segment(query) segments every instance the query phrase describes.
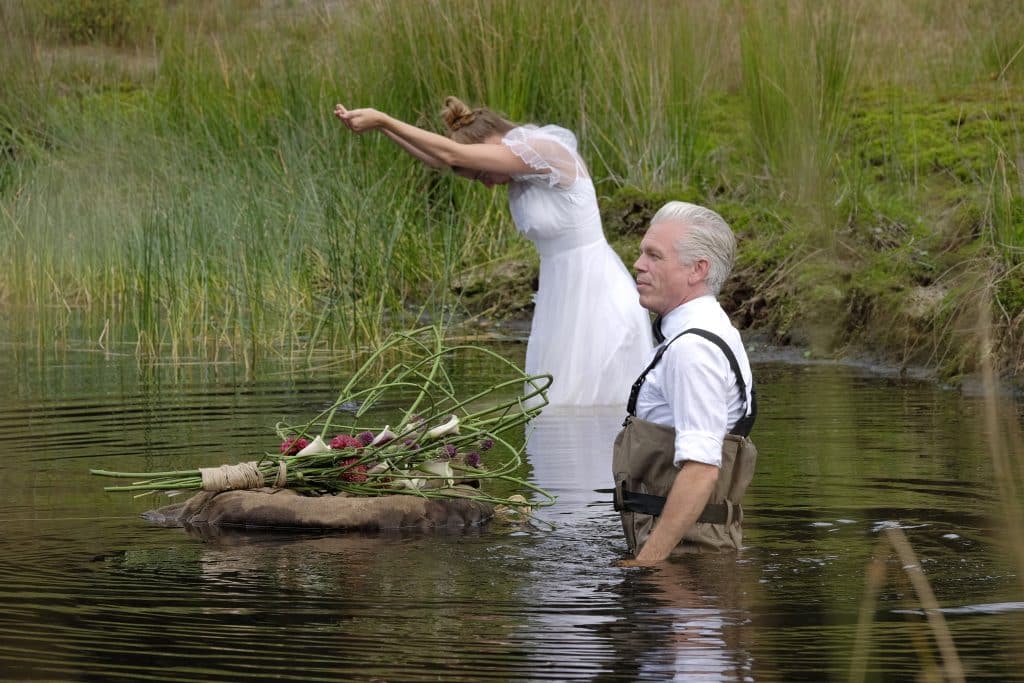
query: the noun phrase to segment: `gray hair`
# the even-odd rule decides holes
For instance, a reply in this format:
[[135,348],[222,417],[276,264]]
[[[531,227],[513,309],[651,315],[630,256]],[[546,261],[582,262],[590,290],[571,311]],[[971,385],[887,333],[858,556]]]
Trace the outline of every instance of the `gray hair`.
[[675,242],[674,246],[681,264],[692,263],[701,259],[706,259],[710,265],[705,283],[711,294],[718,295],[724,282],[731,272],[735,260],[736,242],[734,233],[726,221],[717,212],[701,206],[679,201],[670,201],[661,208],[651,220],[651,225],[662,222],[673,222],[682,224],[688,228],[683,236]]

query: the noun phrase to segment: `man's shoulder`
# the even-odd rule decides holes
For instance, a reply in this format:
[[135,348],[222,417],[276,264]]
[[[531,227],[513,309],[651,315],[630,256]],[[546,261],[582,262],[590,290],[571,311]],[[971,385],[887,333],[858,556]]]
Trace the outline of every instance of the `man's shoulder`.
[[747,355],[739,331],[730,324],[726,326],[690,327],[676,335],[669,344],[665,354],[673,366],[681,368],[710,364],[717,366],[731,363],[730,352],[742,365]]
[[730,324],[726,325],[691,325],[674,335],[670,342],[671,346],[691,346],[709,344],[717,346],[719,340],[732,347],[737,345],[742,346],[742,339],[738,330]]
[[[715,342],[698,332],[694,332],[695,329],[704,330],[702,328],[690,328],[677,334],[669,340],[665,355],[673,365],[684,366],[706,363],[710,360],[717,362],[717,358],[724,356],[720,348]],[[728,345],[728,341],[723,340]]]

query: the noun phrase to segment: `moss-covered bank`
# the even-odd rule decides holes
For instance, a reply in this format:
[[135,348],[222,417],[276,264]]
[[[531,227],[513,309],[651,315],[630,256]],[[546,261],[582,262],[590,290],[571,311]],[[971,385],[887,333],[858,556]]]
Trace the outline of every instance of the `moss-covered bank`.
[[[678,199],[709,205],[724,215],[741,237],[737,266],[721,297],[737,324],[750,335],[783,345],[798,345],[817,358],[869,357],[904,368],[930,371],[937,379],[954,385],[977,370],[981,353],[991,353],[1004,378],[1021,389],[1024,384],[1024,256],[1019,245],[1024,237],[1024,200],[1004,184],[1021,182],[1006,173],[1016,162],[992,151],[992,140],[1010,141],[1002,149],[1013,149],[1024,114],[1024,91],[1017,95],[989,86],[949,96],[942,101],[901,99],[896,109],[892,93],[866,92],[853,100],[842,148],[856,152],[839,160],[843,177],[862,176],[829,212],[815,212],[782,195],[769,202],[761,192],[753,196],[718,186],[687,187],[672,191],[607,186],[600,203],[607,236],[628,266],[636,256],[639,239],[654,212],[667,200]],[[459,288],[469,309],[485,314],[530,315],[530,284],[536,276],[536,259],[520,259],[470,277],[471,286]],[[735,115],[738,102],[719,101],[716,116]],[[909,181],[916,187],[910,196],[899,189]],[[735,142],[724,135],[719,142],[725,149]],[[810,227],[801,223],[814,220],[828,222]]]

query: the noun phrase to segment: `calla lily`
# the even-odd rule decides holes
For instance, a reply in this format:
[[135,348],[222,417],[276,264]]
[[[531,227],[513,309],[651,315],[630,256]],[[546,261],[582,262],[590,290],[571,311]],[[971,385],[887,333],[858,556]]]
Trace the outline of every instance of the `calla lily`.
[[412,435],[422,429],[426,424],[426,420],[421,417],[417,417],[410,420],[406,426],[400,428],[401,432],[406,435]]
[[369,445],[372,446],[376,446],[381,445],[395,439],[398,436],[390,430],[390,426],[388,424],[380,433],[376,435]]
[[404,479],[400,479],[396,480],[395,484],[397,488],[404,488],[413,490],[422,489],[428,480],[421,478],[408,478]]
[[436,476],[450,479],[454,477],[454,472],[448,461],[440,461],[436,460],[422,463],[417,467],[422,471]]
[[374,474],[372,475],[382,474],[386,472],[390,469],[390,464],[386,462],[381,462],[372,466],[367,472],[367,474]]
[[313,455],[329,452],[331,450],[327,443],[325,443],[321,436],[316,436],[313,441],[297,453],[298,456]]
[[434,460],[436,461],[427,461],[419,465],[418,469],[426,473],[443,478],[443,480],[432,480],[430,482],[440,487],[442,481],[444,486],[453,486],[455,474],[448,461]]
[[450,434],[458,434],[460,421],[456,415],[452,415],[449,420],[445,423],[428,431],[425,436],[430,439],[436,438]]

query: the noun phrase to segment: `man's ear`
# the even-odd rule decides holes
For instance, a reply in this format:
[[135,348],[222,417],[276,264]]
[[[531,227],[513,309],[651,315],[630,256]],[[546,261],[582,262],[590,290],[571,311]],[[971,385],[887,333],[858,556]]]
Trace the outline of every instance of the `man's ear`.
[[693,264],[693,268],[689,276],[689,284],[694,285],[706,280],[711,265],[707,259],[698,259]]

